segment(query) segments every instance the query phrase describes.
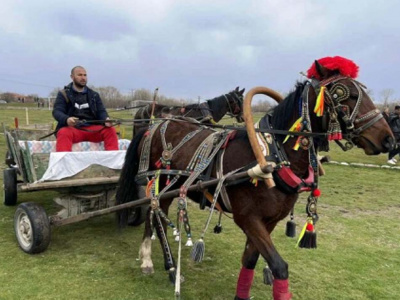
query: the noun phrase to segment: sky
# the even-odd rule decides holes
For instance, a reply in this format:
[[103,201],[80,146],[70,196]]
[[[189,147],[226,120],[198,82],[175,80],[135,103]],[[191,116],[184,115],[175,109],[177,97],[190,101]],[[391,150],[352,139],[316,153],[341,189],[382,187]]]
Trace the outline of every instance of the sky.
[[188,99],[208,99],[228,92],[238,86],[247,90],[256,86],[265,86],[283,93],[289,92],[298,80],[305,79],[300,74],[308,69],[316,58],[339,55],[351,59],[360,67],[359,78],[373,93],[375,100],[379,100],[382,90],[393,89],[392,99],[400,101],[399,73],[397,69],[400,63],[400,1],[394,0],[236,0],[211,0],[146,0],[142,1],[130,0],[62,0],[2,0],[0,10],[0,92],[13,92],[47,97],[54,88],[62,87],[70,82],[70,69],[79,64],[86,68],[90,86],[114,86],[127,95],[136,89],[159,89],[159,93],[168,97]]

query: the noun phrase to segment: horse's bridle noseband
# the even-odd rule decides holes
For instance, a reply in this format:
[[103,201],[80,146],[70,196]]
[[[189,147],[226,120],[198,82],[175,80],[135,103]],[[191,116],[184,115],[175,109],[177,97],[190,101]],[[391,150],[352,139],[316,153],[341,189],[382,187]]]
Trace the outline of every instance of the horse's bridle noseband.
[[[358,117],[357,118],[361,104],[363,91],[361,87],[363,85],[357,81],[351,78],[338,75],[325,80],[319,81],[315,79],[311,79],[311,85],[314,89],[317,95],[321,88],[326,86],[325,93],[326,98],[325,102],[330,109],[328,113],[330,114],[330,122],[338,117],[345,123],[346,131],[343,137],[348,141],[344,147],[339,141],[335,141],[342,147],[343,150],[350,150],[356,143],[356,139],[359,139],[361,133],[378,121],[384,117],[378,109],[374,109]],[[337,81],[343,80],[344,79],[349,80],[354,85],[358,92],[358,96],[353,110],[350,115],[350,106],[342,104],[342,102],[350,98],[350,89],[345,85]],[[356,128],[360,123],[362,125]]]

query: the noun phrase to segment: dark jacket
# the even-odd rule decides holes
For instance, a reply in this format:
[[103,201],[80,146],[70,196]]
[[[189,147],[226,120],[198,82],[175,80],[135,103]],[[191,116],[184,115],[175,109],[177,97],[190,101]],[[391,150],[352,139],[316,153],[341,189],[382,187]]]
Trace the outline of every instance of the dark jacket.
[[[52,111],[53,116],[56,120],[58,122],[57,126],[56,131],[65,126],[67,126],[67,119],[73,115],[76,95],[77,92],[72,89],[72,81],[69,85],[65,86],[65,90],[69,100],[65,99],[65,98],[61,92],[58,92],[56,100],[54,104],[53,113]],[[105,120],[108,116],[107,112],[98,93],[87,87],[88,99],[89,107],[96,118],[96,120]]]
[[400,119],[398,114],[392,113],[389,117],[388,123],[398,143],[399,141],[400,143]]

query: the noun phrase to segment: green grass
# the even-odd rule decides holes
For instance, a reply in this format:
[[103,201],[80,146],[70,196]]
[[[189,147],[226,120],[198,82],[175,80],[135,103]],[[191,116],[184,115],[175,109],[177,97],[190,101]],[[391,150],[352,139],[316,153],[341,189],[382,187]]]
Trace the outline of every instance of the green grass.
[[[349,299],[397,299],[400,294],[400,256],[398,183],[399,171],[381,169],[348,167],[336,165],[325,165],[327,175],[320,178],[321,197],[319,203],[318,248],[314,250],[295,249],[295,239],[287,238],[284,234],[285,221],[279,224],[273,234],[273,239],[277,249],[289,265],[290,287],[295,299]],[[144,226],[117,230],[113,214],[70,225],[53,229],[50,247],[43,254],[29,255],[19,250],[13,231],[13,215],[16,208],[0,205],[0,299],[136,299],[174,299],[174,287],[168,282],[167,275],[163,268],[161,250],[158,243],[154,243],[153,256],[156,273],[147,277],[140,273],[140,262],[136,260]],[[231,219],[223,218],[223,232],[219,235],[212,234],[212,228],[217,220],[216,214],[210,224],[211,229],[206,235],[206,256],[202,264],[196,264],[189,260],[189,249],[183,248],[182,271],[186,279],[182,286],[182,299],[233,299],[245,240],[244,235]],[[332,144],[332,160],[345,161],[384,163],[387,159],[386,155],[367,157],[357,150],[344,153]],[[44,206],[48,212],[55,211],[51,200],[57,193],[49,191],[19,194],[19,202],[34,201]],[[271,288],[262,283],[263,260],[259,260],[251,294],[256,299],[272,299]],[[198,210],[197,205],[190,203],[188,208],[194,239],[198,238],[207,216],[207,212]],[[45,110],[30,111],[31,122],[44,123],[52,121],[50,112]],[[295,210],[295,220],[299,227],[303,225],[306,194],[302,194]],[[16,115],[23,121],[25,112],[17,110],[0,111],[0,121],[10,123]],[[4,136],[0,134],[0,167],[4,169],[5,142]],[[173,253],[177,254],[177,245],[170,237]],[[124,115],[109,113],[114,117],[129,118],[129,112]],[[176,210],[172,207],[171,214],[173,219]]]

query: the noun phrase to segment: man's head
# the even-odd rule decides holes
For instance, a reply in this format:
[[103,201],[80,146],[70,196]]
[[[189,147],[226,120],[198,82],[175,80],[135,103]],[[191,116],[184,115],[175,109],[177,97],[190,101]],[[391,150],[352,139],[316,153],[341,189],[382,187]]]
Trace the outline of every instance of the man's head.
[[87,83],[87,74],[85,69],[81,66],[76,66],[71,70],[71,74],[70,76],[72,80],[74,85],[78,88],[81,89],[85,87]]
[[396,105],[395,108],[395,113],[399,115],[400,115],[400,105]]

